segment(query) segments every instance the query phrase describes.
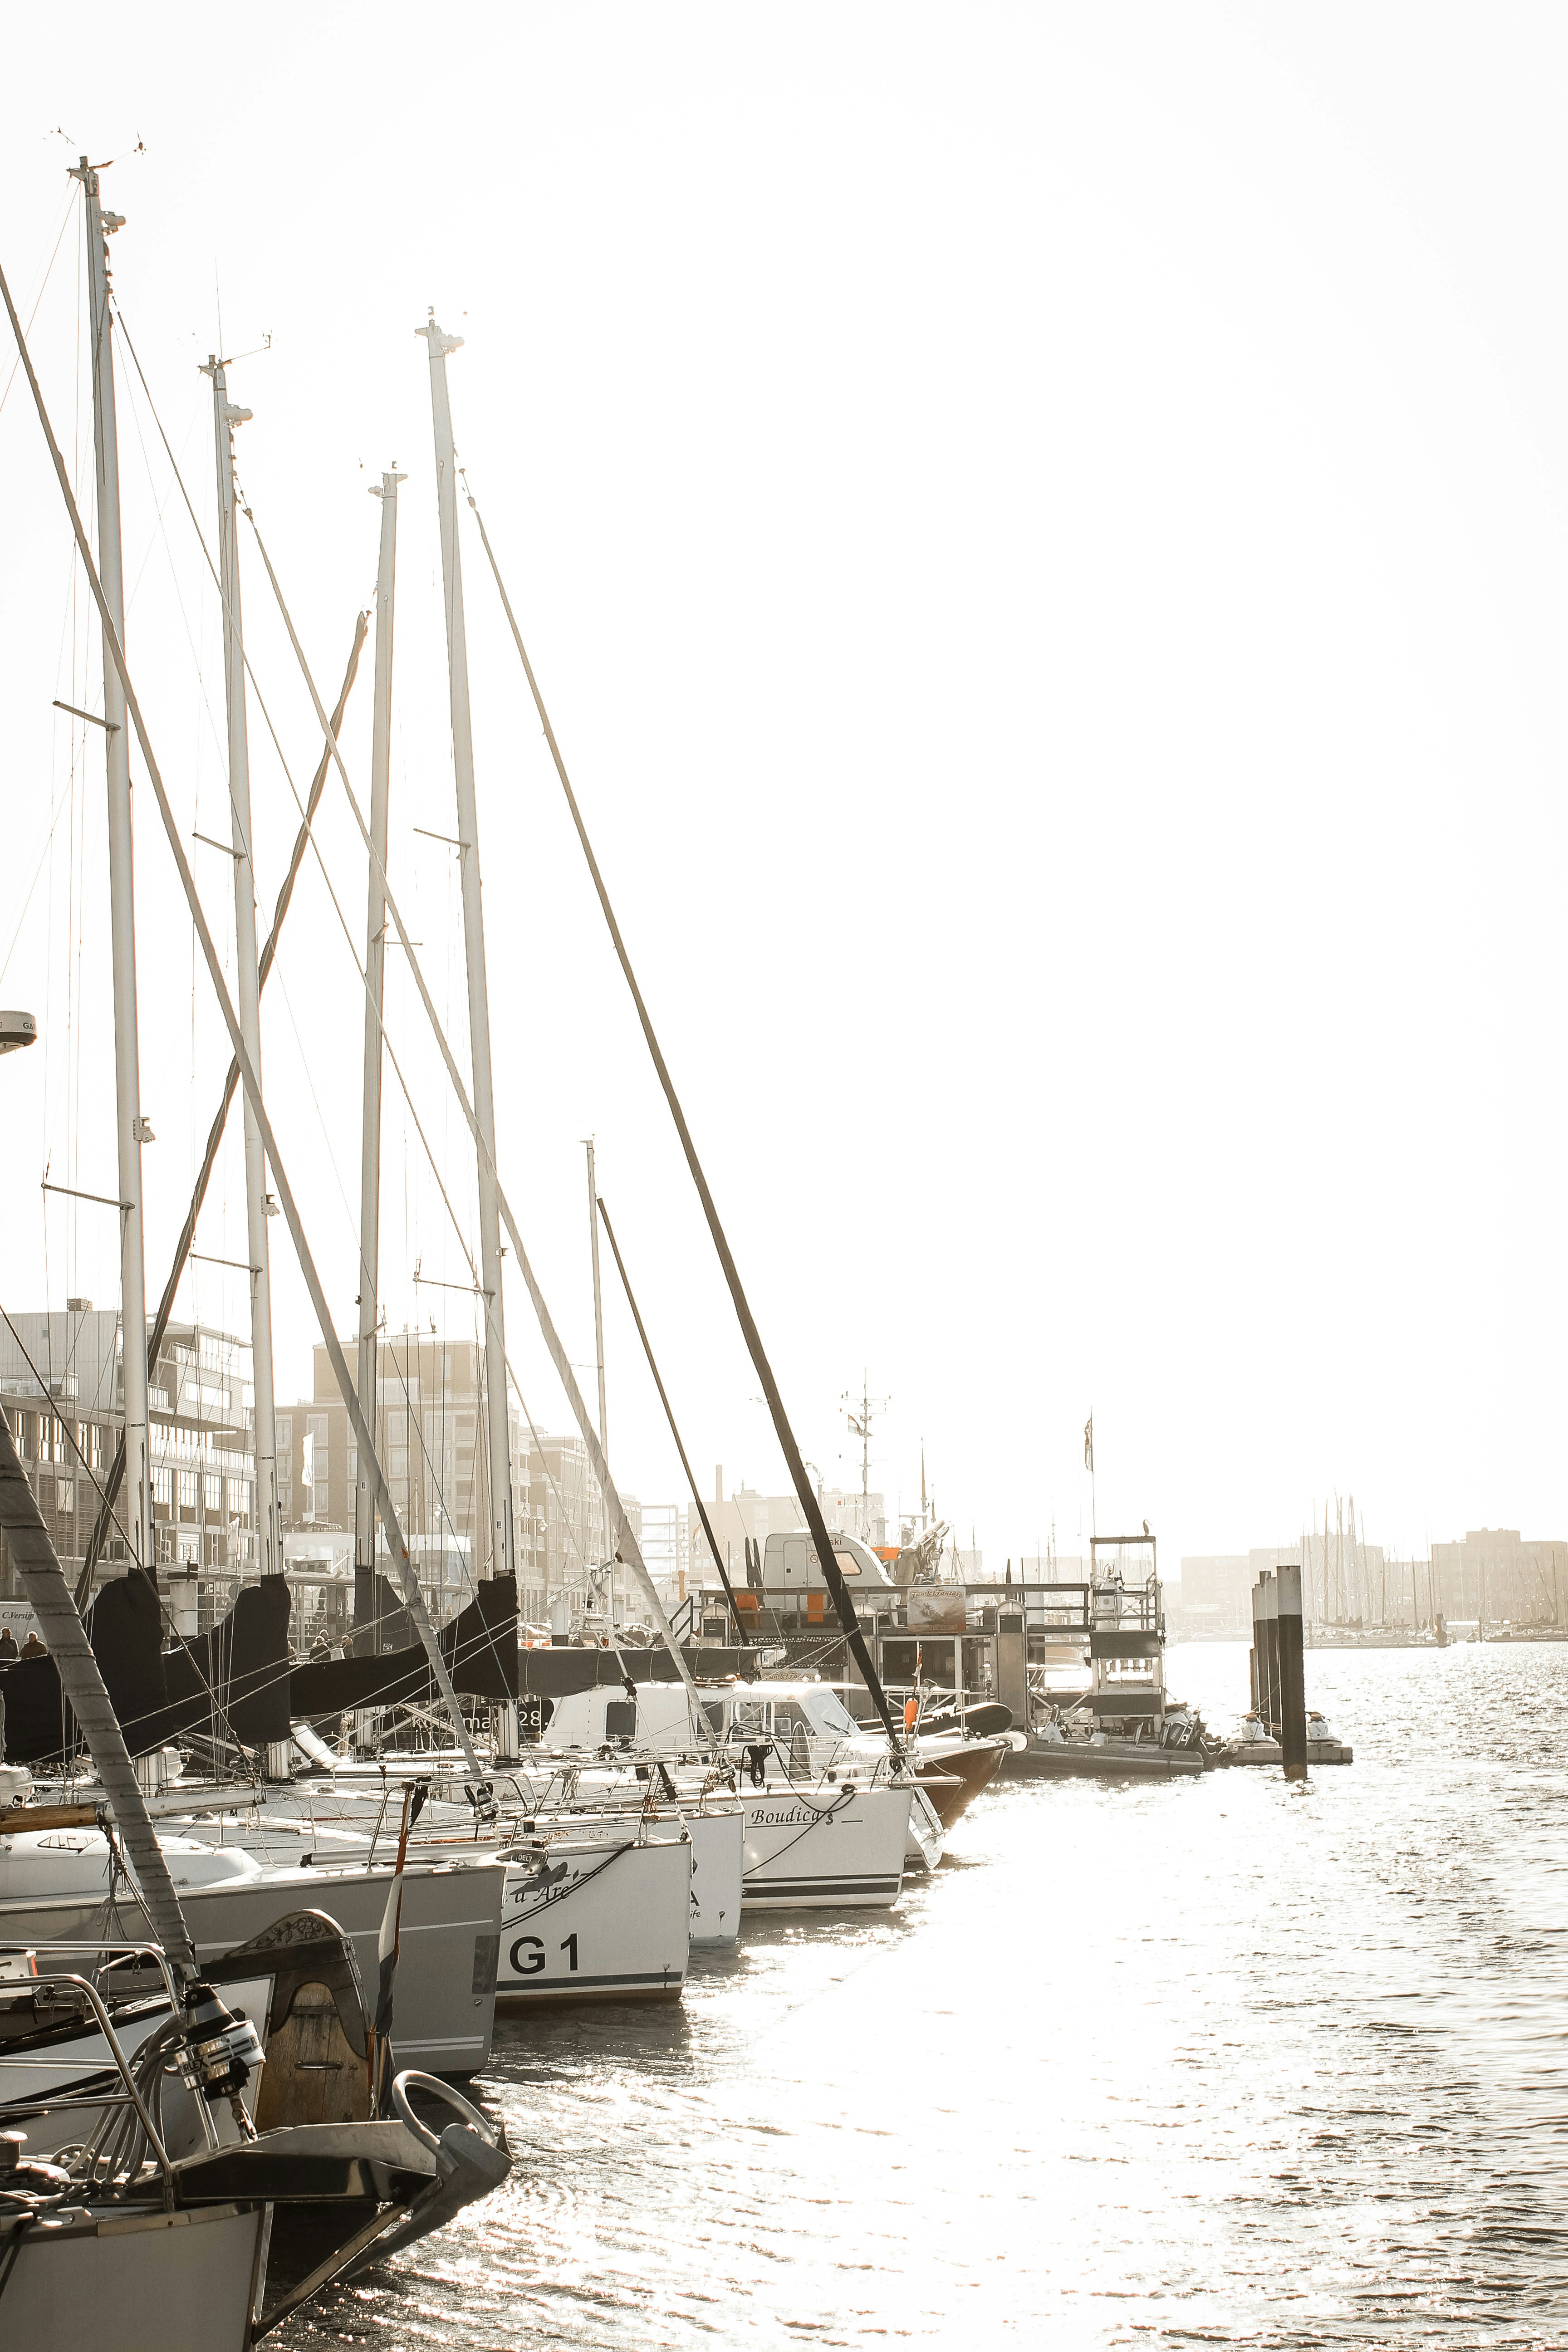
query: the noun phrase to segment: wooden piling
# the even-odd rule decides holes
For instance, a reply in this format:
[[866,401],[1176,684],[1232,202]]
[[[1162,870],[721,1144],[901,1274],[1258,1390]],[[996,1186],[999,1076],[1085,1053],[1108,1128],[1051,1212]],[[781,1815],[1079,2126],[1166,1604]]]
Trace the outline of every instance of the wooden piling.
[[1304,1689],[1304,1653],[1302,1612],[1301,1570],[1299,1566],[1279,1565],[1275,1577],[1277,1645],[1279,1670],[1279,1737],[1281,1744],[1284,1775],[1289,1781],[1307,1780],[1307,1736]]
[[1258,1581],[1258,1606],[1260,1718],[1268,1730],[1277,1738],[1279,1732],[1278,1590],[1273,1573],[1264,1570]]

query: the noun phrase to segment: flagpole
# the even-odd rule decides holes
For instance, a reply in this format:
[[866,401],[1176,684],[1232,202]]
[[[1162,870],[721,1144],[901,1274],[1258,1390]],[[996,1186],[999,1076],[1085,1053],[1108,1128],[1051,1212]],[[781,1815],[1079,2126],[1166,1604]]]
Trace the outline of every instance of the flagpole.
[[1091,1538],[1097,1535],[1097,1502],[1096,1496],[1092,1409],[1085,1427],[1085,1462],[1090,1472],[1091,1483]]

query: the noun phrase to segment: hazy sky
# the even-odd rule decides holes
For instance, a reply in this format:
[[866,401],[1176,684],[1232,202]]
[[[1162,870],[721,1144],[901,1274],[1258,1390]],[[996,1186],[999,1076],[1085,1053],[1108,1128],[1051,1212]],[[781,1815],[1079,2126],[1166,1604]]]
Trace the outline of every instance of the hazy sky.
[[[423,319],[467,337],[450,373],[457,434],[805,1451],[833,1479],[852,1471],[840,1392],[889,1394],[872,1479],[909,1504],[924,1444],[938,1504],[994,1563],[1089,1528],[1080,1432],[1095,1412],[1100,1528],[1150,1519],[1167,1558],[1285,1538],[1337,1489],[1392,1549],[1486,1523],[1563,1534],[1563,903],[1568,349],[1563,306],[1568,19],[1548,7],[1002,5],[333,7],[86,8],[12,18],[0,256],[33,329],[55,423],[85,491],[92,470],[72,161],[110,158],[117,292],[205,527],[215,506],[207,352],[271,350],[235,366],[242,478],[329,700],[374,577],[380,469],[403,468],[391,866],[440,1003],[466,1036],[452,853],[413,831],[455,832]],[[783,1469],[473,537],[465,546],[503,1175],[574,1357],[593,1354],[583,1150],[588,1133],[696,1463],[773,1489]],[[0,408],[0,1001],[37,1012],[45,1041],[0,1069],[0,1297],[11,1310],[116,1295],[112,1213],[42,1203],[39,1178],[114,1191],[102,758],[49,704],[99,701],[97,640],[22,379]],[[184,827],[226,835],[216,603],[142,395],[121,377],[130,656]],[[263,1023],[272,1115],[344,1332],[353,1321],[360,994],[323,884],[311,872],[297,901]],[[150,1297],[159,1290],[227,1054],[148,792],[136,791]],[[390,1318],[473,1328],[465,1300],[411,1280],[464,1273],[395,1087],[387,1109],[383,1288]],[[611,1279],[610,1454],[629,1490],[671,1497],[679,1472]],[[250,651],[301,791],[320,746],[250,543],[243,582]],[[473,1173],[409,987],[395,982],[388,1020],[471,1234]],[[293,802],[251,711],[263,915],[293,835]],[[313,1319],[276,1225],[279,1395],[308,1386]],[[332,787],[321,837],[351,929],[363,932],[364,863]],[[519,1287],[508,1333],[536,1418],[565,1424]],[[241,1171],[229,1154],[197,1246],[243,1255]],[[240,1278],[196,1266],[183,1310],[242,1329]],[[227,858],[192,849],[218,935],[233,936]],[[368,782],[369,657],[345,736],[357,784]]]

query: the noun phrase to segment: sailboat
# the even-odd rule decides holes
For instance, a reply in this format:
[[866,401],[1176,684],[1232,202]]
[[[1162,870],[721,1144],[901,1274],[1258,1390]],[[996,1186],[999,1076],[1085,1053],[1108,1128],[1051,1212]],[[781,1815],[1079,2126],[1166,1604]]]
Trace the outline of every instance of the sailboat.
[[[43,2042],[63,2015],[78,2027],[90,2015],[110,2063],[90,2094],[100,2117],[87,2144],[53,2150],[65,2163],[28,2157],[26,2133],[0,2132],[0,2279],[10,2332],[48,2352],[92,2340],[110,2352],[237,2351],[372,2254],[414,2240],[505,2179],[510,2162],[484,2116],[433,2078],[391,2066],[372,2042],[366,2095],[392,2111],[260,2128],[242,2094],[276,2048],[270,2000],[265,2028],[228,2009],[206,1978],[171,1863],[156,1834],[114,1709],[5,1418],[0,1412],[0,1521],[75,1719],[89,1748],[115,1832],[114,1864],[151,1933],[132,1939],[162,1984],[165,2014],[132,2053],[89,1969],[68,1963],[125,1946],[123,1934],[38,1938],[24,1959],[37,1979],[6,1997],[10,2011],[26,2002]],[[119,223],[101,214],[97,171],[83,157],[79,172],[88,210],[101,574],[93,558],[4,275],[3,296],[102,628],[109,771],[126,1369],[126,1451],[132,1491],[130,1575],[153,1582],[140,1204],[140,1147],[146,1129],[138,1106],[126,724],[133,723],[260,1131],[313,1293],[321,1293],[265,1115],[257,1073],[188,873],[124,656],[106,236]],[[326,2258],[267,2310],[266,2278],[274,2217],[303,2205],[340,2213]],[[271,1893],[243,1966],[251,1983],[279,1981],[265,1939],[287,1947],[293,1906]],[[205,2145],[177,2156],[159,2126],[163,2075],[176,2068]],[[79,2032],[54,2083],[44,2048],[30,2109],[81,2105]],[[401,1884],[383,1909],[380,2028],[389,2025],[399,1937]],[[443,2100],[455,2118],[437,2135],[413,2104],[421,2087]],[[186,1885],[186,1898],[227,1897],[230,1885]],[[25,1806],[7,1825],[27,1834]],[[340,1954],[353,1947],[326,1922]]]

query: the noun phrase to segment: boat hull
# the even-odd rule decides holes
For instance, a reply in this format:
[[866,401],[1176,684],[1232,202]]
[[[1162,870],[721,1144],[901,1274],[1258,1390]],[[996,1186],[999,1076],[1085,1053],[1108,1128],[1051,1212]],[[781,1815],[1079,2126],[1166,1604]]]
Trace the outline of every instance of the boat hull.
[[[505,1867],[497,1861],[486,1860],[409,1867],[405,1874],[393,2036],[399,2063],[442,2075],[468,2076],[488,2063],[493,2029],[495,1972],[500,1937]],[[386,1864],[374,1870],[306,1868],[180,1890],[182,1905],[201,1961],[212,1960],[247,1942],[290,1911],[313,1907],[331,1916],[352,1943],[368,1999],[378,1980],[378,1941],[393,1873]],[[0,1877],[0,1941],[38,1946],[52,1941],[144,1938],[151,1931],[132,1889],[123,1885],[111,1909],[100,1889],[6,1902]]]
[[917,1780],[932,1783],[930,1797],[944,1830],[950,1830],[969,1806],[996,1777],[1011,1749],[1005,1738],[958,1743],[921,1760],[912,1768]]
[[746,1832],[742,1909],[888,1907],[901,1895],[912,1790],[908,1787],[867,1789],[821,1784],[809,1794],[786,1784],[742,1793]]
[[[70,2226],[26,2232],[5,2280],[4,2306],[6,2342],[43,2352],[73,2352],[78,2346],[97,2352],[243,2352],[249,2342],[252,2300],[263,2255],[264,2207],[228,2207],[163,2211],[154,2207],[79,2216]],[[10,2230],[0,2222],[0,2273],[4,2273],[11,2252]]]
[[689,1838],[638,1841],[634,1827],[616,1825],[600,1834],[542,1843],[529,1861],[507,1864],[496,2003],[504,2015],[565,2002],[680,1998],[689,1953],[693,1847]]
[[737,1938],[742,1898],[744,1863],[744,1818],[739,1808],[728,1811],[693,1812],[685,1817],[692,1845],[690,1887],[689,1939],[693,1948],[713,1948],[732,1944]]

